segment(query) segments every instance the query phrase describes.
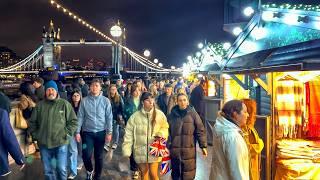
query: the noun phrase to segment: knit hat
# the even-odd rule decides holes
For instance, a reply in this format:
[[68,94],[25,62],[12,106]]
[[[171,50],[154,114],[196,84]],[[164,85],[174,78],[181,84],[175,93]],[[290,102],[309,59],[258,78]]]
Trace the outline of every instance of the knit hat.
[[167,83],[167,85],[166,83],[164,87],[166,88],[173,87],[171,83]]
[[56,90],[56,92],[58,92],[58,88],[56,82],[52,80],[48,81],[45,85],[45,90],[49,89],[47,88],[52,88]]

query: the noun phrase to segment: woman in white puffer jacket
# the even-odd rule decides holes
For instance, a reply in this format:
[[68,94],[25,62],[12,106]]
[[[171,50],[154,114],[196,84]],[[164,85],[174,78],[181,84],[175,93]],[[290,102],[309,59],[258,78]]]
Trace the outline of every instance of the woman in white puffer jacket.
[[243,136],[244,135],[241,129],[246,123],[248,117],[247,108],[243,102],[239,100],[231,100],[224,104],[219,116],[216,120],[216,122],[213,128],[213,150],[211,170],[210,179],[219,180],[249,180],[249,154],[247,146]]
[[169,125],[168,125],[166,117],[163,112],[155,108],[154,103],[154,99],[151,93],[146,92],[141,95],[140,101],[140,106],[139,111],[135,112],[129,119],[125,131],[124,141],[122,147],[122,152],[125,157],[129,157],[133,153],[134,158],[139,167],[142,174],[143,179],[148,180],[150,174],[151,180],[159,180],[158,173],[159,162],[161,162],[161,157],[156,157],[149,155],[149,146],[155,139],[160,137],[167,138]]

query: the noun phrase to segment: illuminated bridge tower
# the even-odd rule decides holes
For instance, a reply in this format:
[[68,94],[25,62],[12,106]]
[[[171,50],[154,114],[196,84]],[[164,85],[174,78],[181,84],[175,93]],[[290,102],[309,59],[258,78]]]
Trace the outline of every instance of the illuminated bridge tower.
[[60,29],[58,28],[56,32],[52,20],[51,21],[48,29],[47,31],[45,27],[43,29],[42,39],[44,56],[43,60],[44,68],[53,68],[59,70],[61,65],[61,46],[55,46],[54,43],[55,40],[60,40]]

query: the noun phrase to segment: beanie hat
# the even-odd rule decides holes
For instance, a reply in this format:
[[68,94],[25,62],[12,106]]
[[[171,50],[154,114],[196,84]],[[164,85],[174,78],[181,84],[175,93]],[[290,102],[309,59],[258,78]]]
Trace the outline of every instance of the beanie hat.
[[167,83],[167,85],[166,83],[164,87],[167,88],[173,87],[171,83]]
[[150,97],[153,98],[152,94],[149,92],[143,92],[143,93],[140,98],[141,103],[142,102]]
[[49,89],[47,88],[52,88],[56,90],[56,92],[58,92],[58,88],[56,82],[52,80],[48,81],[45,85],[45,90]]

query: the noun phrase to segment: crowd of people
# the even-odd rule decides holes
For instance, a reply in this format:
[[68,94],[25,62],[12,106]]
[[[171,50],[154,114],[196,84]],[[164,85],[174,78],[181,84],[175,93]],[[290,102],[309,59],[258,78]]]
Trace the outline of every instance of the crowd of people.
[[[36,78],[31,82],[23,82],[20,87],[21,96],[18,106],[27,122],[28,126],[26,130],[27,144],[34,144],[43,164],[45,178],[49,180],[54,179],[75,179],[84,164],[88,179],[101,179],[104,162],[104,153],[121,147],[122,155],[129,159],[133,179],[159,180],[159,167],[162,157],[150,154],[150,144],[161,139],[166,140],[171,160],[171,175],[173,180],[188,179],[195,179],[196,169],[197,142],[203,155],[207,157],[207,138],[203,104],[204,90],[203,86],[204,80],[185,84],[183,77],[176,80],[153,80],[146,82],[141,79],[129,80],[131,79],[113,81],[109,80],[95,79],[91,80],[89,85],[81,78],[68,85],[51,80],[46,82],[40,78]],[[257,165],[260,153],[263,147],[263,143],[254,129],[254,110],[248,104],[249,100],[235,100],[225,103],[213,128],[213,154],[210,179],[254,179],[258,179],[259,171],[251,172],[249,167]],[[17,164],[24,168],[25,159],[16,140],[5,140],[9,138],[14,139],[14,135],[8,136],[0,131],[0,176],[10,175],[9,165],[3,167],[1,163],[8,164],[7,155],[11,154]],[[4,94],[0,92],[0,110],[1,120],[0,129],[4,128],[12,134],[12,128],[9,123],[10,101]],[[255,156],[251,156],[251,151],[255,151]],[[121,134],[121,127],[126,131]],[[251,121],[247,123],[248,116]],[[119,144],[123,140],[123,144]]]

